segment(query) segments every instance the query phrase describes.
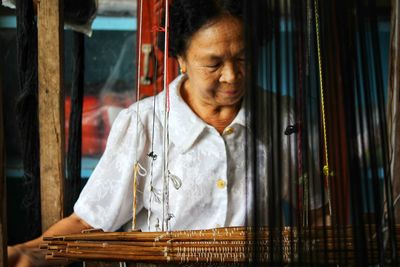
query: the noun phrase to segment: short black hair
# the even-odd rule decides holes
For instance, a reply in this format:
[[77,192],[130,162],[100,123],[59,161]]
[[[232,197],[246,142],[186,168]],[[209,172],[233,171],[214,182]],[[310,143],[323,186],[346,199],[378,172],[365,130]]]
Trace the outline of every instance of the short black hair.
[[187,48],[188,42],[193,35],[201,28],[212,21],[225,15],[229,15],[242,20],[243,16],[243,0],[174,0],[170,7],[170,12],[169,51],[170,55],[175,57],[185,54]]

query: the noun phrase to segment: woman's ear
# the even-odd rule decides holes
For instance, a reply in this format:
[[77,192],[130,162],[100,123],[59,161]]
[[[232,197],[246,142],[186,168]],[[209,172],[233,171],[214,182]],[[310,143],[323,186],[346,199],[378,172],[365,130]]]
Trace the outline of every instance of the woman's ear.
[[181,56],[178,56],[177,58],[180,68],[180,72],[183,74],[185,74],[187,70],[186,63],[185,59]]

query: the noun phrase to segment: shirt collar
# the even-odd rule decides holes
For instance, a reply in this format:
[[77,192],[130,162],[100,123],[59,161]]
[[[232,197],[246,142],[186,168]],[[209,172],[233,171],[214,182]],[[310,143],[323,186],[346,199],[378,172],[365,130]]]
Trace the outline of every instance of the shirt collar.
[[[187,79],[186,75],[179,75],[169,86],[170,109],[168,122],[169,124],[169,137],[171,142],[183,153],[190,149],[200,135],[207,126],[207,124],[196,115],[186,103],[180,95],[180,90],[182,83]],[[161,112],[160,117],[163,122],[165,106],[164,105],[165,94],[166,90],[164,90],[161,97],[162,101],[160,101],[160,110]]]
[[240,109],[234,120],[231,122],[230,126],[236,125],[240,125],[241,126],[246,127],[246,115],[245,100],[242,100],[241,108]]
[[[183,82],[188,78],[183,74],[177,77],[169,86],[170,105],[169,120],[168,119],[169,127],[169,133],[170,141],[175,144],[180,152],[184,153],[190,149],[205,129],[209,126],[193,112],[181,96],[180,89]],[[245,101],[242,101],[241,109],[230,125],[240,125],[246,128],[246,116]],[[160,103],[160,117],[163,122],[165,106],[164,105],[165,90],[163,91],[161,99]]]

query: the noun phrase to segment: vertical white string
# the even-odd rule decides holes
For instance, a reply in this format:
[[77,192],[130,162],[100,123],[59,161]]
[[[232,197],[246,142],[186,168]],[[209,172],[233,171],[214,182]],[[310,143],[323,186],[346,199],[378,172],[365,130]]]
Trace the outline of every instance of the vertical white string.
[[142,37],[142,29],[143,7],[143,0],[140,0],[140,9],[139,30],[138,53],[137,79],[137,83],[136,106],[136,125],[135,129],[136,133],[136,143],[134,144],[135,156],[134,175],[133,188],[133,192],[132,215],[132,230],[136,230],[136,210],[137,202],[136,204],[137,198],[137,178],[139,166],[138,159],[138,151],[139,137],[140,139],[139,132],[139,112],[140,100],[139,102],[140,96],[140,86],[141,64],[141,59]]
[[169,197],[168,160],[168,154],[169,138],[168,131],[169,127],[168,123],[169,113],[169,102],[168,67],[168,51],[169,47],[168,43],[169,23],[169,1],[165,0],[165,20],[164,51],[164,97],[165,95],[164,104],[164,118],[163,141],[163,151],[164,155],[163,162],[163,210],[162,231],[169,231]]

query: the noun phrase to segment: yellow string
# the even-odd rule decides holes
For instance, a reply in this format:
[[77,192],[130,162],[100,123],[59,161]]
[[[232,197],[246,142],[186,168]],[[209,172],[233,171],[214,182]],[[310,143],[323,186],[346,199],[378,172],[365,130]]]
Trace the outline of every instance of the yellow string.
[[137,177],[139,170],[139,165],[136,161],[134,168],[134,173],[133,190],[133,206],[132,217],[133,215],[132,222],[132,230],[136,230],[136,218],[137,200]]
[[321,103],[322,118],[323,130],[324,140],[325,160],[325,164],[323,167],[323,172],[327,180],[327,191],[329,207],[329,214],[332,214],[330,197],[329,182],[330,171],[329,166],[328,151],[327,136],[326,123],[325,108],[324,91],[323,82],[322,63],[320,39],[319,24],[318,4],[318,0],[314,0],[315,20],[317,43],[318,58],[319,72],[320,87]]

